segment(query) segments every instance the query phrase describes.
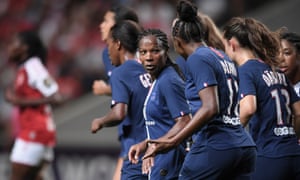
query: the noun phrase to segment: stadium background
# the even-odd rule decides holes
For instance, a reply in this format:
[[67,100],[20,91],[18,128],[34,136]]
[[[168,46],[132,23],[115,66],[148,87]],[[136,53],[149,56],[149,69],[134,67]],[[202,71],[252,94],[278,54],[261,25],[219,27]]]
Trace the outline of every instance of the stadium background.
[[[104,75],[101,53],[105,45],[101,40],[98,25],[101,21],[105,11],[115,3],[122,3],[135,9],[143,26],[160,28],[170,35],[170,24],[175,15],[176,0],[121,0],[117,1],[95,0],[0,0],[0,123],[0,179],[7,179],[10,172],[8,155],[17,128],[14,124],[14,108],[5,102],[3,96],[5,87],[11,84],[14,72],[13,68],[7,64],[6,46],[15,32],[26,29],[36,28],[48,48],[48,67],[50,72],[60,84],[61,92],[70,99],[64,105],[54,108],[54,113],[57,126],[57,132],[58,144],[55,150],[56,158],[53,164],[47,171],[46,180],[93,180],[97,179],[106,180],[111,179],[119,149],[119,144],[117,140],[116,128],[110,128],[104,129],[94,135],[89,130],[92,119],[103,115],[109,110],[110,97],[106,96],[96,97],[91,92],[92,81],[96,79],[102,79]],[[291,31],[300,33],[300,24],[298,24],[300,0],[264,0],[196,0],[199,10],[211,16],[220,28],[232,16],[248,16],[256,18],[264,23],[273,31],[285,25]]]

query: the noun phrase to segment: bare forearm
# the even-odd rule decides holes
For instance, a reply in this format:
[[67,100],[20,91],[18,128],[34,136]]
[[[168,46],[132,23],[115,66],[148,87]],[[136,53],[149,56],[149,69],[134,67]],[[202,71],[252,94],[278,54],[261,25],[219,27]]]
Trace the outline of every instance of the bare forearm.
[[163,136],[160,138],[171,138],[178,134],[189,122],[190,120],[190,115],[186,115],[181,117],[176,118],[176,122],[174,126]]
[[184,140],[192,136],[195,132],[199,130],[213,117],[215,113],[214,111],[210,111],[209,108],[204,107],[202,106],[193,117],[179,133],[174,136],[175,142],[176,140],[176,146]]

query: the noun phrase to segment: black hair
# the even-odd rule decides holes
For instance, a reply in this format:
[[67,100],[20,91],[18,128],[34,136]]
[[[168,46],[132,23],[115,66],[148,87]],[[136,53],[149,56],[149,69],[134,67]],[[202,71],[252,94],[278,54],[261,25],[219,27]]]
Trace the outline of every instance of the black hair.
[[135,11],[132,9],[126,6],[120,5],[116,5],[118,6],[113,6],[109,11],[113,12],[115,15],[115,19],[114,17],[116,24],[124,20],[129,20],[133,21],[137,23],[139,23],[139,20],[137,15]]
[[[168,52],[169,48],[168,39],[166,34],[160,30],[158,29],[149,29],[142,31],[139,35],[139,41],[144,37],[148,36],[152,36],[151,35],[156,37],[158,45],[160,46],[160,48],[164,49],[166,53]],[[184,81],[185,79],[185,78],[183,74],[177,64],[173,62],[169,56],[170,55],[167,55],[167,59],[166,64],[168,66],[172,66],[178,74]]]
[[191,42],[203,42],[205,39],[205,33],[206,31],[201,19],[197,14],[197,10],[198,10],[197,6],[188,1],[184,0],[181,0],[177,5],[177,19],[176,19],[172,29],[172,35],[175,37],[179,37],[188,43]]
[[37,32],[33,31],[22,31],[18,33],[18,37],[22,43],[28,46],[27,54],[27,58],[30,58],[35,56],[40,58],[43,64],[46,64],[46,60],[47,52],[46,48],[39,37]]
[[292,32],[288,32],[287,30],[285,31],[281,31],[280,34],[280,39],[284,39],[291,43],[295,48],[298,55],[299,53],[300,55],[300,35],[297,35],[299,34]]
[[112,38],[114,41],[119,40],[122,46],[128,51],[132,53],[136,53],[136,51],[138,48],[138,38],[139,34],[142,30],[142,29],[138,24],[134,22],[129,20],[124,20],[126,21],[123,21],[114,25],[111,29],[111,34]]

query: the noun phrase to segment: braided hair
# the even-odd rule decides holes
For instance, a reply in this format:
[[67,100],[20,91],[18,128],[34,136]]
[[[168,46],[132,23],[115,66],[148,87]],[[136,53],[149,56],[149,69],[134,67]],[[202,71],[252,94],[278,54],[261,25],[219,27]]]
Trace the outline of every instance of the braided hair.
[[197,6],[188,1],[184,0],[181,0],[177,5],[177,18],[174,23],[172,29],[172,36],[175,37],[179,37],[185,41],[186,43],[193,42],[202,42],[202,44],[205,40],[206,32],[206,28],[205,28],[201,19],[197,14],[198,9]]

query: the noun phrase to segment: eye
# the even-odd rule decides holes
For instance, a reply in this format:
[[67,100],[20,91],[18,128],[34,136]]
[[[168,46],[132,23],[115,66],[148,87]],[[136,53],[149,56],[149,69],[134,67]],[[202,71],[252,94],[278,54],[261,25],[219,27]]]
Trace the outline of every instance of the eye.
[[154,49],[151,51],[153,54],[157,54],[160,53],[161,50],[159,49]]
[[146,51],[144,50],[139,50],[139,54],[141,55],[145,55],[146,53]]

